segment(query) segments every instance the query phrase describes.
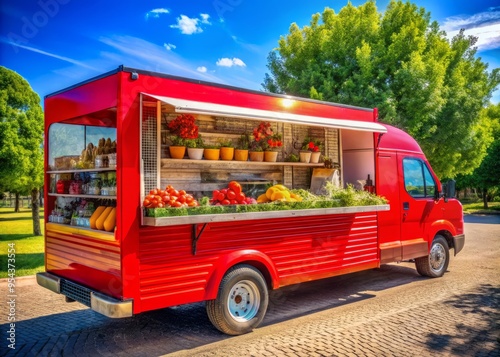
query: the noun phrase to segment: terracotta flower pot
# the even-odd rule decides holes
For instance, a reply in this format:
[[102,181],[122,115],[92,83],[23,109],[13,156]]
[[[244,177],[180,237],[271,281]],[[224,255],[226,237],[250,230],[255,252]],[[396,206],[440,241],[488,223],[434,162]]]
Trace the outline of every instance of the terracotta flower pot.
[[321,152],[317,151],[319,152],[313,152],[311,153],[311,157],[310,162],[313,163],[319,163],[320,155],[321,157]]
[[258,162],[262,162],[264,159],[264,152],[262,151],[249,151],[249,155],[250,161]]
[[265,151],[264,154],[264,161],[267,162],[275,162],[277,161],[277,157],[278,153],[277,151]]
[[234,159],[237,161],[247,161],[248,159],[249,151],[245,149],[236,149],[234,155]]
[[220,153],[220,149],[212,149],[206,148],[204,149],[204,153],[203,155],[206,160],[219,160]]
[[300,158],[299,156],[300,162],[305,163],[309,163],[311,158],[311,152],[309,151],[301,151],[299,152]]
[[170,146],[169,149],[170,154],[171,158],[176,159],[183,159],[186,151],[186,147],[184,146]]
[[204,150],[203,148],[188,148],[187,150],[189,159],[200,160],[203,158]]
[[221,160],[224,160],[229,161],[233,160],[234,154],[234,148],[232,147],[221,147],[220,152],[220,156]]

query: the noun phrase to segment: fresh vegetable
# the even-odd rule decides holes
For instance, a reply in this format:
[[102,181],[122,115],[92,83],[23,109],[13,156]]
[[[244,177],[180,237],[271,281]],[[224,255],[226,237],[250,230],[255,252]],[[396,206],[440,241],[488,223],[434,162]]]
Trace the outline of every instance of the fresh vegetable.
[[301,202],[302,198],[300,195],[296,194],[289,190],[286,186],[277,184],[267,189],[266,193],[261,195],[257,199],[257,203],[263,203],[279,201],[284,202]]
[[190,194],[189,194],[184,190],[176,190],[172,185],[167,185],[165,190],[160,189],[156,188],[150,191],[143,201],[143,207],[148,208],[179,207],[194,207],[199,205],[198,201]]
[[253,199],[249,198],[242,192],[242,188],[240,184],[236,181],[232,181],[228,183],[228,187],[220,190],[214,190],[212,193],[212,198],[211,203],[214,205],[231,205],[244,204],[255,203]]

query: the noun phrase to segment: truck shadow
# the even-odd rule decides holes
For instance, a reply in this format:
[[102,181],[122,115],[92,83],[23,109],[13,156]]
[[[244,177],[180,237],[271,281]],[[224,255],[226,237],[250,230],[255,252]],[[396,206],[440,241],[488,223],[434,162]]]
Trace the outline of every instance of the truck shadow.
[[[81,307],[81,310],[55,314],[16,322],[16,351],[10,350],[7,355],[62,355],[63,351],[70,354],[84,351],[93,355],[146,355],[159,355],[190,349],[231,338],[215,329],[206,315],[204,302],[147,312],[127,319],[110,319],[80,305],[65,305],[70,308]],[[414,282],[422,279],[408,263],[399,265],[393,264],[376,269],[286,287],[271,292],[268,310],[261,327],[272,325],[284,321],[373,297],[369,292],[375,292]],[[7,332],[9,325],[5,324],[0,327]],[[65,304],[61,296],[57,296],[61,304]]]

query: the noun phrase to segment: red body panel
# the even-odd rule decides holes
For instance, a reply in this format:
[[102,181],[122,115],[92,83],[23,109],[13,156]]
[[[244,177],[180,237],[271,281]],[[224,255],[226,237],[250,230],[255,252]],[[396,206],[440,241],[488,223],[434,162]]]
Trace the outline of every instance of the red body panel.
[[377,221],[376,213],[317,216],[285,219],[259,220],[208,224],[198,241],[196,255],[192,255],[192,227],[187,225],[164,228],[156,227],[141,227],[139,253],[141,311],[148,310],[165,306],[214,299],[217,293],[218,283],[226,271],[233,265],[245,262],[261,267],[263,271],[269,272],[268,279],[274,288],[291,284],[307,281],[378,266]]

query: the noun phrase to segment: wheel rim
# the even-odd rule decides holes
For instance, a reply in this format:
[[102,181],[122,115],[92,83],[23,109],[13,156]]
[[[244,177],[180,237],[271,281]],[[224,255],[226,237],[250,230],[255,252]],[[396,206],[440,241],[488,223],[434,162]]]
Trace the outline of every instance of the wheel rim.
[[260,294],[257,285],[251,281],[247,280],[243,280],[234,285],[231,289],[228,298],[227,304],[229,313],[236,321],[241,322],[249,321],[257,314],[260,304]]
[[438,272],[442,270],[445,264],[446,260],[446,252],[444,247],[440,244],[435,244],[431,249],[430,255],[429,260],[430,258],[430,266],[433,271]]

